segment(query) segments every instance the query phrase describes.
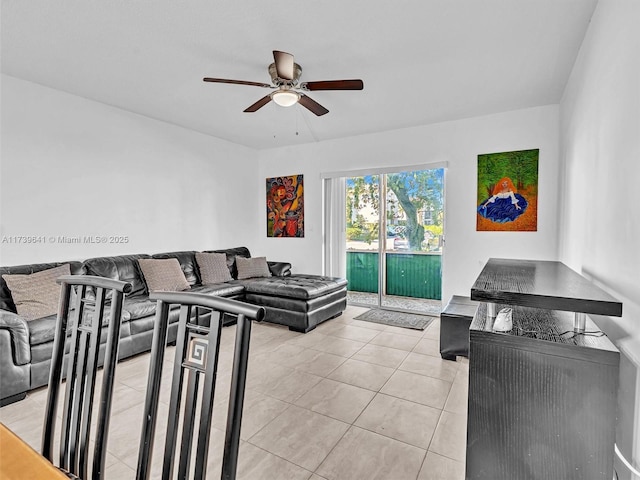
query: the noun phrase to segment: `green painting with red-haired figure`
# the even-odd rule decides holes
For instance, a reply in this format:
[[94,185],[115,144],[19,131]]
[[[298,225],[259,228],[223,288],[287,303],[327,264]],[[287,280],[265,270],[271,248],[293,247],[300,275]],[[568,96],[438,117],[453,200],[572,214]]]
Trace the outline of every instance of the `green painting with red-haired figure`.
[[266,179],[267,234],[267,237],[304,237],[304,194],[303,175],[280,176]]
[[539,149],[525,150],[478,155],[477,221],[477,231],[537,231],[538,177],[538,171]]

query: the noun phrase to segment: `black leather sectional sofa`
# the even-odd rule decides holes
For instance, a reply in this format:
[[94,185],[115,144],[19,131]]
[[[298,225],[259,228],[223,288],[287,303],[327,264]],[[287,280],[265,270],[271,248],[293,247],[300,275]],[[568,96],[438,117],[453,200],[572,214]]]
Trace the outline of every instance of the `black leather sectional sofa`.
[[[286,325],[293,331],[308,332],[321,322],[340,315],[346,307],[346,279],[291,273],[291,264],[284,262],[268,262],[271,277],[237,280],[236,256],[250,258],[250,251],[245,246],[230,249],[206,251],[226,254],[228,267],[233,281],[211,285],[202,285],[194,251],[98,257],[81,262],[77,261],[0,267],[0,274],[30,274],[65,264],[70,264],[72,274],[96,275],[131,282],[133,291],[125,297],[119,347],[119,359],[150,350],[153,332],[156,306],[149,298],[148,289],[138,263],[138,259],[153,258],[160,259],[177,258],[191,291],[236,299],[263,306],[267,312],[265,321]],[[0,406],[24,398],[27,391],[47,384],[49,372],[56,315],[29,321],[19,316],[6,283],[0,275]],[[175,341],[178,310],[170,312],[169,339]],[[208,323],[208,316],[197,318],[199,323]]]

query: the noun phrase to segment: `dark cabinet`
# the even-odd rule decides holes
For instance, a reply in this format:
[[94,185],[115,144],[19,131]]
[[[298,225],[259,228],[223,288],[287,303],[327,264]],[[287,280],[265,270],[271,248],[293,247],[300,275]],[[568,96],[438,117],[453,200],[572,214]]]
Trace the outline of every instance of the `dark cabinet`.
[[[566,283],[571,274],[553,288],[555,295],[572,293],[559,300],[557,296],[545,303],[548,285],[543,278],[530,279],[538,262],[523,262],[526,268],[520,270],[527,279],[519,278],[514,272],[519,261],[513,260],[507,275],[502,276],[494,270],[496,263],[493,258],[487,265],[495,281],[488,290],[475,289],[486,281],[487,266],[472,289],[472,298],[482,301],[470,326],[469,389],[466,479],[514,480],[541,479],[575,480],[594,479],[611,480],[613,473],[613,465],[619,362],[619,352],[612,343],[587,316],[583,333],[574,331],[574,312],[588,310],[594,306],[593,299],[580,303],[581,291]],[[512,309],[513,327],[509,333],[493,332],[493,313],[508,305]],[[500,288],[508,291],[515,282],[524,292],[522,298],[508,292],[509,303],[494,303],[501,297]],[[621,312],[621,305],[601,290],[594,296],[607,300],[616,312]],[[567,311],[543,308],[549,306],[574,309]],[[585,279],[574,272],[583,287]],[[607,308],[596,303],[598,309]]]

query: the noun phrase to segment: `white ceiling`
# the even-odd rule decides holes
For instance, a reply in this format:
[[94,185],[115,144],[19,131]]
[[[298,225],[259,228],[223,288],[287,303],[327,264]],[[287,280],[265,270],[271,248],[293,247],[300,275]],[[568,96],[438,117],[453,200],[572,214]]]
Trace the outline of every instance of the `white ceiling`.
[[[310,0],[299,2],[248,0],[227,1],[205,0],[103,0],[2,0],[2,73],[258,149],[345,137],[559,102],[597,0]],[[269,83],[268,67],[274,49],[291,52],[303,69],[301,81],[362,78],[364,91],[313,91],[309,95],[331,112],[319,118],[299,105],[283,109],[272,102],[254,114],[242,111],[269,91],[256,87],[201,82],[207,76]]]

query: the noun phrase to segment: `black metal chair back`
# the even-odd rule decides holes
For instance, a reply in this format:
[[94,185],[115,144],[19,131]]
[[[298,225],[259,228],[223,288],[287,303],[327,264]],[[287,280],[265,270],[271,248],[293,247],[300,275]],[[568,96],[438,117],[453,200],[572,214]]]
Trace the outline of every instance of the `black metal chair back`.
[[[103,478],[112,395],[118,348],[123,298],[125,293],[129,293],[132,287],[130,283],[101,277],[77,275],[61,276],[57,281],[61,286],[61,295],[54,339],[42,444],[42,454],[62,470],[86,480],[90,478],[97,480]],[[99,361],[101,328],[105,323],[106,307],[108,303],[108,291],[111,295],[101,390],[92,463],[91,477],[88,476],[89,459],[89,443],[97,372]],[[55,461],[53,451],[59,392],[60,388],[65,388],[60,437],[59,462]],[[70,347],[65,360],[65,343]],[[61,387],[62,379],[66,378],[65,386]],[[66,375],[63,367],[66,360]]]
[[[251,320],[261,321],[265,314],[264,308],[229,299],[188,292],[157,292],[150,294],[150,298],[158,301],[156,316],[137,470],[137,480],[147,480],[150,473],[163,362],[167,340],[168,318],[170,305],[180,305],[174,367],[170,397],[169,414],[165,443],[161,479],[166,480],[176,477],[182,479],[204,479],[206,474],[208,450],[212,419],[218,359],[223,318],[229,314],[237,316],[237,327],[221,479],[230,480],[236,479],[236,473],[251,329]],[[209,327],[198,325],[195,317],[196,311],[202,316],[202,310],[211,311]],[[182,435],[178,441],[181,414],[182,418]],[[195,419],[199,414],[199,425],[195,427]],[[176,459],[178,444],[181,449]],[[177,462],[177,475],[173,474]],[[181,404],[184,397],[184,405],[181,413]]]

